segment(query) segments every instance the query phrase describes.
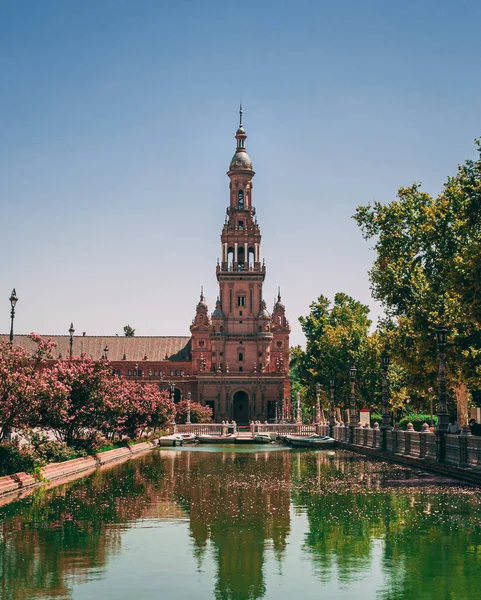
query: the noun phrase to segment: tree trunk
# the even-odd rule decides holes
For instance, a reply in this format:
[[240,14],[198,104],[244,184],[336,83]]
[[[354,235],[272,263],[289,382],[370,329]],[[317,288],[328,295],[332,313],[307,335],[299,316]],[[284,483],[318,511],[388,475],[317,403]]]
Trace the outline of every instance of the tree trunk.
[[454,389],[456,398],[457,406],[457,416],[458,422],[460,426],[467,425],[468,421],[468,396],[469,392],[468,388],[466,384],[462,382],[458,382]]

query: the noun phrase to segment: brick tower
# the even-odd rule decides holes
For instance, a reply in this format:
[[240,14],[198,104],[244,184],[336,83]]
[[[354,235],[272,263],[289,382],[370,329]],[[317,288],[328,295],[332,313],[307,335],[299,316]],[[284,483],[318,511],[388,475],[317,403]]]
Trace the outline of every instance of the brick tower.
[[[254,419],[272,419],[281,417],[285,398],[289,397],[289,326],[279,292],[272,315],[268,312],[263,296],[263,284],[266,274],[265,264],[261,259],[261,236],[252,201],[252,180],[255,174],[245,146],[246,134],[243,127],[241,106],[239,127],[236,133],[236,149],[227,174],[230,180],[230,199],[221,236],[221,259],[216,268],[219,292],[215,310],[209,321],[203,294],[197,307],[196,316],[191,327],[192,343],[193,373],[197,371],[199,399],[212,405],[216,420],[233,419],[242,424]],[[210,400],[215,389],[215,401]]]

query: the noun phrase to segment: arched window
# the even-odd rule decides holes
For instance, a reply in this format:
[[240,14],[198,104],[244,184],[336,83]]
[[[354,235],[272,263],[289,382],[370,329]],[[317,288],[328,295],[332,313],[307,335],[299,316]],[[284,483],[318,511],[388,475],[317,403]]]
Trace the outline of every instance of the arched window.
[[243,362],[243,353],[241,352],[238,353],[238,358],[239,362]]
[[242,210],[243,210],[244,206],[244,191],[242,190],[238,190],[238,208]]
[[171,368],[170,373],[171,378],[173,375],[174,377],[174,372]]
[[238,249],[238,264],[239,270],[243,270],[244,268],[245,258],[244,247],[242,246],[241,245]]
[[142,377],[142,369],[138,369],[137,373],[139,377]]
[[254,248],[250,247],[248,250],[248,265],[250,270],[253,270],[254,266],[255,258],[255,253]]
[[234,260],[234,248],[230,247],[229,247],[227,251],[227,263],[228,269],[232,269]]
[[132,370],[130,369],[128,369],[128,376],[132,376]]

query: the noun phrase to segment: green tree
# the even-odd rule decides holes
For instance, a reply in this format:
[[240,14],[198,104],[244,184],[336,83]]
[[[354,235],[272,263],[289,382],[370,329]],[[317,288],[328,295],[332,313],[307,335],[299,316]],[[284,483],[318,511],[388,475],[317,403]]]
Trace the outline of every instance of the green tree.
[[396,200],[386,205],[376,202],[372,205],[359,206],[354,216],[366,240],[374,239],[377,256],[370,274],[374,298],[382,302],[387,314],[398,325],[392,336],[397,356],[409,375],[411,385],[421,394],[427,395],[436,384],[437,359],[434,332],[437,325],[443,323],[449,327],[448,376],[458,404],[458,418],[462,424],[466,422],[468,389],[476,387],[480,371],[481,346],[480,275],[481,270],[480,249],[481,205],[481,157],[476,162],[470,161],[459,167],[457,175],[449,178],[437,199],[422,191],[418,183],[406,188],[400,188]]
[[329,380],[335,378],[336,398],[336,405],[347,407],[350,395],[349,368],[353,365],[357,366],[358,373],[356,389],[356,396],[360,406],[379,406],[380,378],[379,366],[380,340],[379,335],[370,333],[371,321],[369,317],[369,307],[342,293],[337,293],[332,304],[328,298],[322,295],[310,305],[310,312],[308,316],[299,318],[303,332],[306,336],[306,348],[305,352],[299,347],[293,349],[291,359],[291,370],[294,376],[293,391],[300,391],[308,406],[315,404],[315,383],[321,383],[321,399],[323,406],[327,406],[329,395]]
[[134,337],[135,335],[135,329],[134,329],[129,325],[127,324],[123,329],[125,337]]

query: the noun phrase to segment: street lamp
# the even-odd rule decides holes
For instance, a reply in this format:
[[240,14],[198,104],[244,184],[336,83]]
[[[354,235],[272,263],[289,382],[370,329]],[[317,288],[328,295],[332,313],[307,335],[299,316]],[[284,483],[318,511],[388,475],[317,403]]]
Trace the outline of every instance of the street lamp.
[[335,405],[334,403],[335,381],[332,377],[330,380],[330,407],[329,428],[330,432],[329,435],[334,438],[335,418]]
[[174,382],[170,382],[169,387],[170,387],[171,399],[174,403],[175,391],[175,384]]
[[152,377],[152,370],[150,367],[149,372],[149,381],[151,381]]
[[187,393],[187,416],[186,423],[190,425],[191,423],[191,393],[189,390]]
[[439,462],[443,462],[445,458],[445,445],[447,429],[449,422],[449,415],[447,409],[447,400],[446,385],[445,370],[446,352],[445,352],[447,341],[448,331],[446,325],[439,325],[436,329],[435,333],[438,350],[439,362],[438,393],[439,402],[438,411],[438,425],[436,430],[437,438],[437,454]]
[[16,294],[15,288],[14,288],[9,299],[11,304],[11,322],[10,339],[10,343],[13,343],[13,326],[15,314],[15,307],[18,300],[18,298]]
[[390,362],[390,358],[387,351],[383,351],[380,358],[381,362],[382,376],[382,421],[381,425],[382,437],[382,450],[386,450],[387,444],[387,432],[390,428],[389,407],[389,390],[387,376]]
[[357,370],[355,366],[352,366],[349,371],[350,379],[351,390],[350,405],[350,420],[349,427],[350,429],[349,434],[349,439],[350,443],[354,443],[354,430],[357,426],[357,422],[356,399],[355,394],[356,376]]
[[297,392],[297,402],[296,421],[297,425],[301,425],[302,423],[302,415],[301,400],[301,396],[300,392]]
[[315,388],[316,386],[316,423],[319,424],[320,422],[320,396],[321,386],[319,382],[317,382]]
[[69,341],[70,349],[69,353],[70,361],[72,360],[73,348],[73,335],[75,331],[74,326],[73,328],[73,323],[72,321],[69,329],[69,331],[68,329],[70,336]]
[[135,365],[135,379],[136,383],[138,379],[138,368],[139,366],[137,362]]

